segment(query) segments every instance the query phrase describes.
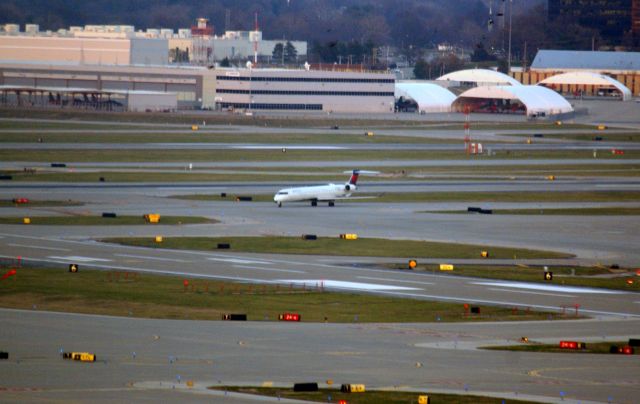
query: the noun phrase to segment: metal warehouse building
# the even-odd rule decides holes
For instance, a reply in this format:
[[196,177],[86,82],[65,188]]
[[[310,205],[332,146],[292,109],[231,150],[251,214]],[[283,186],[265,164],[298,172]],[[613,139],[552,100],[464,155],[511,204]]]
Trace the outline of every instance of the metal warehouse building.
[[[590,72],[610,76],[628,88],[635,97],[640,96],[640,52],[577,51],[551,50],[539,50],[529,70],[525,71],[515,71],[511,73],[515,79],[524,84],[536,84],[552,76],[564,73],[575,72]],[[559,90],[564,93],[574,93],[580,91],[588,95],[598,95],[598,89],[590,85],[584,86],[585,83],[564,83]]]
[[[202,68],[182,68],[151,66],[50,65],[41,63],[10,63],[0,61],[0,103],[7,105],[53,107],[73,107],[89,109],[93,106],[99,106],[104,98],[123,104],[124,109],[139,110],[191,109],[214,105],[215,90],[212,72]],[[129,98],[136,101],[130,105],[126,102]]]

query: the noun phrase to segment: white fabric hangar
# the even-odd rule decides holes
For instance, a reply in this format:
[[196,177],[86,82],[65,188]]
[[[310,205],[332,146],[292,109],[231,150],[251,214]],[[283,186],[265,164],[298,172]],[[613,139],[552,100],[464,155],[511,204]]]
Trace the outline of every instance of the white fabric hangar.
[[396,99],[402,97],[411,99],[417,103],[419,112],[425,113],[451,112],[451,104],[455,101],[456,97],[452,92],[436,84],[429,83],[409,82],[396,82],[395,89],[395,95]]
[[568,72],[549,77],[538,83],[540,85],[564,92],[571,92],[582,91],[592,93],[597,93],[596,88],[607,91],[614,91],[615,94],[619,94],[624,102],[632,99],[632,94],[629,88],[617,80],[609,76],[603,74],[591,72],[582,71],[580,72]]
[[453,110],[462,112],[467,110],[471,112],[504,113],[523,113],[529,116],[539,116],[563,114],[573,112],[571,104],[563,97],[554,91],[542,86],[518,85],[520,86],[483,86],[470,89],[461,94],[453,104]]
[[435,80],[442,81],[456,82],[462,84],[472,83],[477,86],[490,85],[506,85],[519,86],[522,84],[506,74],[497,71],[486,69],[468,69],[449,73],[442,76]]

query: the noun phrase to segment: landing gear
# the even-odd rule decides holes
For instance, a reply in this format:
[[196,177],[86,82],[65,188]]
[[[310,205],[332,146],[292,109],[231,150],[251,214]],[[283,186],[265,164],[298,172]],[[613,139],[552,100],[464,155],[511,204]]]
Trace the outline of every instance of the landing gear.
[[313,207],[317,207],[317,201],[315,200],[313,201],[311,201],[311,206]]
[[329,207],[333,207],[335,206],[335,202],[334,201],[330,201],[329,203],[328,201],[328,205]]
[[277,204],[280,209],[282,206],[282,202],[278,202]]

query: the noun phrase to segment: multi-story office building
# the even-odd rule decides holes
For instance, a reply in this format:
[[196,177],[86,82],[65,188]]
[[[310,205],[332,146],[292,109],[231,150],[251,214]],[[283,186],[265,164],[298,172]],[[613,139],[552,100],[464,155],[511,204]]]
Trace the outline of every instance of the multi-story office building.
[[573,21],[586,27],[597,29],[604,40],[610,45],[620,44],[625,35],[633,34],[637,36],[640,32],[640,0],[548,0],[548,19],[561,19],[567,21]]
[[279,69],[217,69],[216,74],[216,105],[220,108],[238,108],[250,110],[310,110],[330,112],[393,112],[395,103],[395,79],[392,73],[355,72]]

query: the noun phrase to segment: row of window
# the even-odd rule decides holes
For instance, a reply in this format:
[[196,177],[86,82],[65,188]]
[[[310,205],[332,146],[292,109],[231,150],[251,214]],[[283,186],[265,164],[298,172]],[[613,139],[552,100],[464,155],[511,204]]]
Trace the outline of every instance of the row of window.
[[276,110],[322,110],[322,104],[281,104],[259,103],[254,103],[250,104],[246,103],[236,103],[222,102],[217,105],[224,109],[228,108],[241,109],[253,109]]
[[309,82],[332,83],[395,83],[395,79],[391,78],[390,79],[348,78],[324,78],[316,77],[318,78],[310,77],[275,77],[253,76],[246,77],[238,76],[216,76],[217,80],[244,81],[263,81],[286,82]]
[[360,92],[338,91],[306,91],[284,90],[252,90],[230,89],[217,89],[216,92],[222,94],[241,94],[264,95],[298,95],[321,96],[390,96],[388,97],[394,96],[394,92]]

